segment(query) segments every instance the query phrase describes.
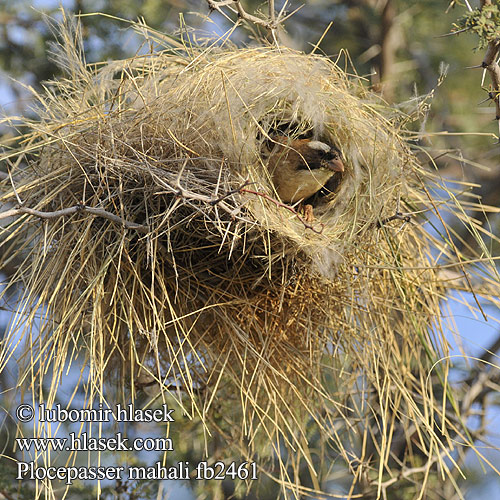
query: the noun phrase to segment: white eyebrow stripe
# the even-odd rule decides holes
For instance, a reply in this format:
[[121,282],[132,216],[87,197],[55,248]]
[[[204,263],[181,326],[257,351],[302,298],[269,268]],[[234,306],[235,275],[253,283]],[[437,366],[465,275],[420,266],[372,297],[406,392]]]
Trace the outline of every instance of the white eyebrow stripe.
[[326,152],[330,152],[331,148],[330,146],[320,141],[311,141],[307,143],[308,147],[315,150],[320,150]]

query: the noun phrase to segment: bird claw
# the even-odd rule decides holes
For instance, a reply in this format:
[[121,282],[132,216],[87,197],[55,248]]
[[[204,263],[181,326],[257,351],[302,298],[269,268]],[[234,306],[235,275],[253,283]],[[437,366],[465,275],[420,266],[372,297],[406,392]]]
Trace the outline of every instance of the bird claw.
[[310,223],[312,223],[314,220],[313,206],[309,204],[305,204],[307,205],[304,205],[304,218],[305,222]]

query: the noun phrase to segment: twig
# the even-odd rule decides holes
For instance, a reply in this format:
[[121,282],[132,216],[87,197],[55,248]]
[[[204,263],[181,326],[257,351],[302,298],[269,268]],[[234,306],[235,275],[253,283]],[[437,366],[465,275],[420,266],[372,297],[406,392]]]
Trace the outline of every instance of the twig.
[[268,18],[264,19],[248,13],[244,8],[240,0],[206,0],[211,12],[216,11],[228,19],[230,19],[223,9],[227,8],[232,12],[237,14],[238,18],[237,23],[241,20],[263,27],[270,31],[272,38],[276,45],[278,45],[276,34],[276,32],[280,24],[298,11],[302,6],[300,7],[290,14],[284,16],[284,6],[276,17],[275,4],[275,0],[268,0]]
[[[500,41],[497,39],[488,43],[488,47],[485,56],[481,65],[483,68],[489,72],[492,83],[492,92],[494,95],[494,99],[496,111],[496,120],[500,120],[500,67],[497,61],[500,48]],[[481,0],[481,9],[488,5],[492,5],[492,0]]]
[[402,479],[406,479],[413,475],[425,472],[431,467],[439,460],[444,458],[449,454],[449,450],[442,450],[439,454],[434,456],[427,461],[424,465],[417,467],[409,468],[403,467],[397,476],[387,480],[379,485],[382,489],[386,489],[393,484],[401,480]]
[[276,21],[262,19],[246,12],[241,4],[241,0],[206,0],[209,7],[211,11],[216,11],[223,15],[224,15],[222,8],[225,7],[229,7],[231,11],[236,12],[239,19],[247,21],[252,23],[258,25],[262,26],[269,30],[276,29]]
[[274,0],[268,0],[269,16],[271,23],[275,24],[276,20],[275,9],[274,4],[275,4]]
[[176,183],[175,188],[165,183],[162,183],[172,189],[173,193],[180,197],[187,199],[201,201],[213,206],[220,204],[222,205],[224,209],[230,213],[234,212],[230,207],[222,202],[227,198],[232,195],[240,192],[243,188],[252,183],[247,180],[241,185],[237,188],[225,193],[218,197],[210,196],[197,193],[188,190],[181,186],[179,182]]
[[380,228],[385,225],[385,224],[394,220],[402,220],[406,223],[410,223],[412,218],[412,214],[404,214],[400,212],[396,212],[393,216],[388,217],[376,223],[376,228]]
[[458,30],[447,33],[440,35],[435,36],[435,38],[442,38],[459,34],[464,32],[468,30],[468,28],[464,28],[459,30]]
[[[139,390],[143,390],[150,387],[159,386],[163,389],[170,391],[173,390],[179,390],[188,393],[192,392],[193,388],[188,388],[186,385],[173,382],[169,383],[164,382],[161,380],[166,380],[167,376],[161,375],[160,374],[160,378],[152,377],[148,380],[143,382],[136,380],[133,381],[135,387],[139,389]],[[203,385],[194,389],[195,390],[200,393],[204,393],[207,389],[207,385],[203,383]]]
[[246,189],[240,189],[240,193],[241,192],[252,194],[259,196],[273,203],[277,206],[288,210],[293,213],[304,226],[307,229],[313,230],[312,231],[317,234],[322,234],[325,226],[323,223],[319,223],[322,229],[317,229],[312,225],[307,222],[292,206],[285,204],[273,198],[265,193]]
[[248,178],[247,180],[245,180],[243,184],[239,187],[229,191],[217,198],[210,201],[209,204],[213,206],[217,205],[218,204],[225,199],[232,195],[241,193],[244,189],[245,187],[250,185],[255,184],[255,182],[251,182]]
[[498,384],[500,381],[500,374],[492,370],[483,371],[485,370],[479,372],[473,383],[466,389],[461,405],[461,414],[466,415],[468,411],[472,408],[473,404],[478,403],[488,394],[492,392],[496,392],[494,387],[489,386],[492,384]]
[[485,365],[492,365],[492,358],[497,357],[497,351],[500,350],[500,333],[493,343],[489,347],[485,349],[482,355],[477,359],[474,367],[470,371],[470,376],[462,383],[470,388],[463,392],[467,393],[466,399],[475,402],[475,399],[470,397],[469,392],[471,392],[472,387],[476,387],[474,391],[472,391],[476,397],[481,393],[483,389],[477,390],[477,384],[481,383],[485,384],[485,379],[481,379],[484,373],[488,373],[492,372],[485,369]]
[[[129,229],[144,233],[149,233],[150,229],[148,226],[126,220],[112,213],[100,208],[90,207],[83,204],[79,204],[74,206],[59,210],[48,212],[38,210],[22,206],[4,211],[0,213],[0,220],[10,217],[16,217],[22,215],[31,215],[45,220],[72,215],[80,212],[84,212],[113,221]],[[212,197],[191,192],[184,189],[178,180],[175,188],[170,186],[172,193],[187,199],[192,199],[202,201],[212,206],[220,204],[226,199],[231,196],[240,193],[247,185],[254,184],[247,179],[240,186],[217,197]],[[227,210],[231,213],[235,212],[226,206]]]
[[495,357],[498,350],[500,350],[500,334],[499,334],[495,341],[489,346],[481,356],[479,359],[482,363],[489,363],[493,357]]
[[22,215],[31,215],[45,220],[67,216],[81,212],[86,212],[93,215],[104,218],[117,223],[128,229],[132,229],[140,232],[147,233],[151,230],[147,226],[133,222],[127,221],[116,215],[103,209],[93,207],[89,207],[81,204],[71,207],[50,212],[46,212],[26,207],[20,207],[8,210],[0,213],[0,220],[10,217],[14,217]]

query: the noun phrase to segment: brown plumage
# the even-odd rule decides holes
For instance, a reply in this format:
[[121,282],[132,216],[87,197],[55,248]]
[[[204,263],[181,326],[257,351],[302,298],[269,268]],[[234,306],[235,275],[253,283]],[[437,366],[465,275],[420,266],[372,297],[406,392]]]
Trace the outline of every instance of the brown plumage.
[[310,139],[299,139],[291,140],[284,136],[272,136],[273,145],[268,158],[268,168],[277,192],[282,201],[286,203],[294,203],[309,198],[323,187],[336,172],[344,172],[344,167],[340,153],[337,149],[323,142]]

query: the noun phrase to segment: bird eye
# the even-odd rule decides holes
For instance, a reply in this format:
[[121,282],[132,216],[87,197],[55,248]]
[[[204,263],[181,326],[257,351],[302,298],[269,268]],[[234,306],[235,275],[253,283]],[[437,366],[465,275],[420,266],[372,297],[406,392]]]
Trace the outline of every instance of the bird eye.
[[338,157],[338,154],[334,151],[318,151],[319,157],[323,160],[328,160],[328,161],[339,158]]
[[330,156],[331,154],[331,159],[337,160],[341,160],[342,159],[342,155],[341,154],[338,150],[335,149],[331,151]]

